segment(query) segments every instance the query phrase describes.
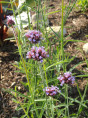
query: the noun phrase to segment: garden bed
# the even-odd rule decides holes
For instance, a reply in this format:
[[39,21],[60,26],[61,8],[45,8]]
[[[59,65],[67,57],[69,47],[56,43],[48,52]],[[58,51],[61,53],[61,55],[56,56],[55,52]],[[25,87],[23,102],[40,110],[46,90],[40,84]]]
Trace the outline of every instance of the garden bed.
[[[20,58],[18,53],[16,52],[17,50],[17,46],[15,42],[11,41],[5,41],[4,45],[1,47],[0,48],[0,87],[0,118],[10,118],[15,117],[20,118],[21,114],[21,112],[16,112],[15,109],[17,108],[17,104],[12,101],[12,97],[9,93],[5,92],[2,91],[2,88],[6,89],[10,88],[14,89],[15,87],[16,86],[18,90],[26,95],[26,91],[24,87],[20,82],[22,81],[26,81],[25,79],[25,75],[21,73],[17,72],[14,72],[18,70],[14,65],[17,60],[18,62]],[[65,27],[67,31],[66,37],[67,35],[71,35],[65,39],[67,40],[65,41],[69,40],[67,44],[65,46],[65,51],[67,55],[70,55],[70,57],[76,56],[73,61],[69,64],[67,68],[68,70],[76,64],[83,61],[88,58],[88,55],[84,53],[82,48],[85,43],[81,41],[83,41],[88,42],[88,37],[87,39],[88,31],[88,11],[84,12],[80,11],[75,8],[70,14],[65,24]],[[51,14],[48,16],[50,23],[51,26],[56,26],[61,25],[61,12],[57,12],[59,13],[55,13]],[[76,75],[83,75],[88,72],[87,64],[85,62],[77,66],[73,71],[73,73],[76,73]],[[48,12],[52,12],[56,10],[60,10],[60,6],[61,4],[60,0],[51,0],[51,2],[49,2],[49,7],[51,7]],[[86,85],[88,81],[87,77],[76,77],[76,79],[78,82],[79,87],[82,92],[84,91],[85,85]],[[79,95],[77,89],[77,84],[75,83],[72,88],[72,91],[69,92],[71,97],[76,97]],[[77,112],[77,108],[78,108],[77,104],[73,107],[75,108],[71,107],[71,111],[69,112]],[[81,118],[87,118],[85,114],[83,112],[80,117]],[[65,0],[65,4],[68,4],[67,0],[66,2]],[[86,95],[86,99],[88,99],[88,95]],[[77,42],[79,40],[82,42]],[[75,40],[75,42],[71,41],[74,40]]]

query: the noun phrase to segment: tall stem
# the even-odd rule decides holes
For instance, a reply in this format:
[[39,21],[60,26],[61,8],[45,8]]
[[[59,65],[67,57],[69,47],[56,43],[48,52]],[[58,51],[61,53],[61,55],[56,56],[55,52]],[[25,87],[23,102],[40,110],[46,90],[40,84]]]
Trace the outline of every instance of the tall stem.
[[76,118],[77,117],[78,118],[80,113],[80,110],[82,106],[82,104],[84,101],[86,94],[88,86],[88,81],[87,84],[85,88],[84,93],[81,99],[81,102],[80,102],[77,114]]
[[[31,89],[30,85],[32,85],[30,83],[28,74],[25,62],[23,57],[21,51],[19,51],[23,65],[23,66],[25,70],[26,75],[28,84],[29,86],[29,90],[31,90],[30,87]],[[12,26],[14,35],[18,48],[19,50],[20,47],[17,36],[15,30],[14,26],[13,28]],[[20,48],[20,50],[21,50],[21,49]]]
[[[64,41],[63,31],[64,27],[64,0],[62,0],[62,13],[61,26],[61,53],[62,51],[61,55],[62,53],[62,58],[63,62],[64,62],[64,43],[63,45]],[[66,111],[65,112],[67,117],[69,118],[69,110],[68,97],[68,85],[65,85],[65,89],[66,101],[65,99],[66,105]],[[63,63],[63,72],[65,72],[65,64]]]
[[[41,78],[44,85],[44,89],[47,85],[46,81],[45,83],[44,71],[42,66],[43,65],[39,63],[39,66]],[[46,118],[48,118],[48,111],[47,113],[48,109],[47,102],[47,97],[45,93],[46,103]]]
[[[63,42],[64,38],[63,34],[64,22],[64,14],[63,16],[64,12],[64,0],[62,0],[62,13],[61,26],[61,49],[62,59],[64,62],[64,47]],[[63,62],[63,71],[65,71],[65,67]]]
[[66,117],[69,118],[69,107],[68,94],[68,86],[69,85],[65,84],[65,91],[66,101],[65,99],[66,103],[66,109],[65,114],[66,112]]
[[17,44],[18,48],[19,46],[17,35],[15,31],[15,27],[13,26],[12,25],[13,31],[13,33]]

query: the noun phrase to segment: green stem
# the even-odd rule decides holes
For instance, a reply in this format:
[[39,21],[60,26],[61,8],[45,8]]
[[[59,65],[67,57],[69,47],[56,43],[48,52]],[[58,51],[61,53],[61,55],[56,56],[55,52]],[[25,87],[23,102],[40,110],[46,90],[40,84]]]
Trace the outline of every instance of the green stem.
[[[26,118],[30,118],[28,114],[24,108],[21,102],[19,101],[18,101],[17,94],[15,92],[15,97],[18,102],[26,115],[28,117]],[[15,87],[15,91],[17,91],[16,86]]]
[[53,98],[51,96],[51,112],[52,116],[51,114],[52,118],[54,118],[54,107]]
[[20,105],[27,117],[28,118],[30,118],[23,106],[21,102],[19,102]]
[[29,88],[30,93],[31,91],[31,84],[30,83],[28,74],[25,62],[23,57],[22,54],[20,55],[22,60],[23,66],[25,70],[27,80]]
[[69,107],[68,94],[68,86],[69,85],[65,84],[65,89],[66,101],[66,112],[65,110],[66,114],[66,117],[69,118]]
[[[23,66],[25,70],[26,75],[28,84],[29,86],[29,90],[31,90],[30,84],[31,85],[29,81],[29,76],[28,75],[26,66],[23,56],[22,57],[21,47],[18,40],[15,30],[15,29],[14,25],[12,28],[13,28],[14,37],[15,37],[17,45],[19,50],[19,54],[20,54],[23,65]],[[14,15],[15,15],[15,12],[13,7],[12,0],[10,0],[13,11]],[[17,17],[15,17],[15,18],[16,18]]]
[[[47,86],[45,82],[44,71],[42,67],[42,65],[43,64],[39,63],[39,66],[41,78],[45,89],[46,85]],[[47,113],[48,109],[47,102],[47,97],[45,92],[46,104],[46,118],[48,118],[48,111]]]
[[83,98],[82,96],[81,100],[78,110],[77,114],[77,118],[78,118],[79,114],[80,114],[80,110],[85,97],[87,91],[88,83],[87,84],[84,91]]
[[46,81],[46,86],[48,86],[48,83],[47,76],[45,68],[45,64],[43,62],[43,67],[45,75]]
[[[64,41],[63,31],[64,27],[64,0],[62,0],[62,13],[61,26],[61,50],[62,58],[63,62],[64,62],[64,43],[63,45]],[[65,94],[66,98],[65,99],[66,105],[66,109],[65,114],[67,118],[69,118],[69,107],[68,94],[68,85],[65,85]],[[63,63],[63,72],[65,72],[65,64]]]
[[30,87],[31,89],[30,85],[31,85],[29,81],[29,77],[27,71],[26,65],[23,57],[22,54],[20,46],[18,40],[14,27],[11,28],[13,28],[13,32],[15,37],[18,48],[19,49],[20,47],[20,51],[19,51],[23,65],[23,66],[25,70],[26,75],[28,84],[29,86],[29,90],[31,90]]
[[13,12],[13,14],[15,18],[16,26],[18,26],[18,24],[16,18],[15,12],[13,4],[13,1],[11,0],[10,1]]
[[19,46],[17,35],[15,31],[15,27],[13,26],[12,25],[13,31],[13,33],[17,44],[18,48]]
[[[63,34],[64,22],[63,24],[64,20],[64,15],[63,17],[64,11],[64,0],[62,0],[62,13],[61,26],[61,47],[62,59],[64,62],[64,48],[63,41],[64,37]],[[63,62],[63,71],[65,71],[65,67]]]

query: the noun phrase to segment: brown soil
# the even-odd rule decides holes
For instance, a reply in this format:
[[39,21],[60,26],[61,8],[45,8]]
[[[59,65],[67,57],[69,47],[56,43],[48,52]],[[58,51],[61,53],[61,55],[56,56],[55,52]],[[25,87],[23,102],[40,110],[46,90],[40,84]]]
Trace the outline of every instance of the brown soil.
[[[24,92],[25,92],[25,90],[23,86],[21,85],[20,81],[22,81],[22,79],[25,79],[24,75],[20,73],[14,72],[18,70],[15,66],[13,66],[15,63],[15,61],[19,61],[20,56],[16,53],[17,47],[15,43],[10,41],[6,43],[1,47],[0,48],[0,85],[0,118],[11,118],[17,116],[17,118],[19,118],[20,114],[19,116],[20,113],[16,113],[15,109],[17,106],[16,104],[12,102],[12,96],[7,93],[8,92],[3,92],[2,89],[3,88],[7,89],[12,88],[12,89],[16,86],[19,91]],[[83,13],[80,11],[75,10],[73,11],[72,11],[67,20],[65,24],[65,26],[67,30],[67,35],[71,34],[72,35],[65,39],[67,40],[79,40],[88,42],[86,35],[88,35],[88,11],[87,11]],[[76,56],[74,60],[69,64],[68,69],[78,63],[85,60],[84,56],[85,57],[88,58],[88,55],[84,54],[82,47],[84,43],[82,42],[71,42],[71,41],[66,44],[65,49],[66,53],[70,53],[71,55],[69,56]],[[54,26],[56,25],[57,26],[61,24],[61,13],[59,12],[60,13],[56,13],[49,15],[50,24]],[[57,11],[55,10],[60,10],[61,4],[61,0],[51,0],[51,2],[49,2],[49,7],[51,7],[48,11],[48,12]],[[75,69],[72,71],[75,72],[77,74],[84,74],[84,72],[88,73],[88,69],[86,63],[83,63]],[[79,84],[79,88],[83,91],[85,86],[86,85],[88,81],[87,78],[77,78]],[[72,96],[78,95],[78,93],[75,93],[75,92],[76,87],[72,92]],[[65,3],[66,4],[68,4],[68,1],[66,0]],[[80,118],[84,118],[84,115],[80,117]],[[86,99],[88,98],[87,96]],[[73,107],[72,109],[74,109]]]

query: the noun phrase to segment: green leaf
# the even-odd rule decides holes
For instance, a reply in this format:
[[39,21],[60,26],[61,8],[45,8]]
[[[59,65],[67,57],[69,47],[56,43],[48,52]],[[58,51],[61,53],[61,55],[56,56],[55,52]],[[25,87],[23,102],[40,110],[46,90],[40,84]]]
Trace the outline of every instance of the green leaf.
[[15,100],[17,99],[12,98],[12,101],[18,104],[19,104],[19,101]]
[[25,115],[23,115],[19,118],[26,118],[26,113]]
[[88,75],[78,75],[75,77],[88,77]]
[[26,4],[30,7],[34,7],[35,5],[35,0],[26,0]]
[[[30,98],[32,96],[27,96],[19,92],[12,89],[6,89],[2,88],[3,91],[5,91],[14,96],[14,92],[15,94],[16,92],[17,96],[26,98]],[[12,92],[13,92],[13,93],[12,94]]]

